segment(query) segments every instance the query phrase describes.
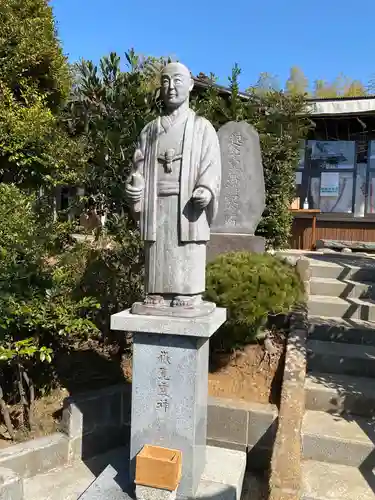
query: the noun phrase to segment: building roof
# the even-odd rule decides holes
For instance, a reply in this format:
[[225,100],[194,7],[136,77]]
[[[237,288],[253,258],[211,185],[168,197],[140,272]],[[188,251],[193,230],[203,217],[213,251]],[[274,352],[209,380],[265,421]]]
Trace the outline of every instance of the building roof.
[[[365,96],[361,97],[346,97],[324,98],[307,98],[306,100],[310,117],[312,115],[316,117],[343,116],[375,114],[375,96]],[[202,89],[207,88],[212,84],[209,79],[195,78],[195,86]],[[229,95],[231,91],[229,88],[215,84],[214,85],[221,94]],[[245,92],[240,92],[239,94],[243,99],[247,99],[251,96]]]
[[310,115],[317,116],[345,116],[356,115],[375,114],[375,96],[365,96],[363,97],[342,97],[326,99],[308,99],[307,102]]

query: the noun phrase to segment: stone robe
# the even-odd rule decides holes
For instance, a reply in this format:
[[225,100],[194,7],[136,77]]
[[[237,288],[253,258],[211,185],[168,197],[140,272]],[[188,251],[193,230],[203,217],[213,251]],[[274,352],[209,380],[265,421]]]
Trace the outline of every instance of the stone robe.
[[[203,293],[205,285],[206,243],[209,239],[211,223],[217,211],[221,179],[221,162],[219,141],[215,129],[206,119],[199,117],[190,109],[173,121],[167,116],[159,118],[148,124],[141,134],[135,155],[134,172],[140,173],[144,179],[145,188],[140,210],[140,224],[141,236],[145,243],[146,293],[151,294],[176,295],[187,295]],[[204,187],[211,192],[212,198],[207,208],[199,210],[191,199],[194,190],[199,187]],[[169,157],[169,162],[166,161],[166,153]]]

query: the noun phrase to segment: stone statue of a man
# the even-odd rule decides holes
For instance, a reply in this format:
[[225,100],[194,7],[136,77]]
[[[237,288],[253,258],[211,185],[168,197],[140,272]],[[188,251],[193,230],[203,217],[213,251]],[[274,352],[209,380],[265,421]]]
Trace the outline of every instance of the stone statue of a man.
[[126,199],[139,218],[141,235],[145,243],[145,285],[146,297],[144,303],[133,305],[133,312],[141,314],[183,314],[189,309],[191,316],[208,313],[209,305],[201,301],[205,287],[206,244],[210,236],[210,226],[217,211],[221,179],[221,161],[219,141],[214,127],[205,119],[196,115],[189,107],[189,96],[194,84],[189,71],[183,64],[171,63],[164,68],[161,77],[161,92],[166,111],[162,116],[146,125],[142,132],[134,155],[133,170],[126,186]]

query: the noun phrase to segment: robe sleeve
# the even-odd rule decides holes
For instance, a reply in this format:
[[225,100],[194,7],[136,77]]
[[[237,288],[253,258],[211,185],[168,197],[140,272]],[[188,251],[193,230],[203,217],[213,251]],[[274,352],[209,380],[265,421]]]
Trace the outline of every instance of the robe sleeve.
[[204,127],[200,163],[198,171],[198,176],[196,184],[196,188],[200,187],[204,187],[210,191],[212,195],[212,200],[206,209],[207,213],[207,221],[210,226],[218,211],[218,207],[221,183],[221,156],[219,140],[216,131],[209,121],[204,119],[203,126]]
[[[148,125],[146,125],[140,134],[138,138],[135,150],[129,175],[127,178],[126,183],[133,184],[133,179],[132,177],[134,173],[140,174],[142,178],[144,184],[144,172],[145,156],[146,142],[148,130]],[[134,219],[138,222],[140,219],[140,212],[141,204],[137,210],[134,205],[132,205],[131,212]]]
[[144,171],[145,155],[147,134],[149,129],[149,125],[146,125],[140,134],[138,138],[134,154],[133,156],[131,169],[128,177],[127,182],[131,182],[133,174],[137,172],[141,174],[144,178]]

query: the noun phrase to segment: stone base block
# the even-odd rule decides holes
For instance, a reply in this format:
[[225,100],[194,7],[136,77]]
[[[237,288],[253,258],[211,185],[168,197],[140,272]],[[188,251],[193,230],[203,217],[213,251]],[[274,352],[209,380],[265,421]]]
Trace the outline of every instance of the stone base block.
[[0,467],[0,496],[1,500],[23,500],[23,484],[21,478],[14,472],[12,470]]
[[176,500],[177,490],[172,491],[140,485],[136,485],[135,494],[137,500]]
[[195,306],[188,307],[163,305],[158,305],[146,304],[141,302],[137,302],[132,305],[131,313],[137,315],[157,316],[187,318],[197,318],[210,315],[214,311],[216,306],[213,302],[203,301]]
[[211,233],[210,240],[207,246],[207,261],[209,262],[215,259],[218,255],[234,251],[244,251],[256,253],[264,253],[265,251],[266,239],[260,236],[223,233]]
[[[246,453],[241,451],[212,447],[207,446],[206,464],[195,498],[200,499],[215,498],[215,500],[240,500],[246,466]],[[134,500],[136,497],[134,490],[128,479],[124,481],[124,472],[129,466],[128,461],[125,460],[120,466],[109,465],[80,498],[80,500]],[[153,500],[167,500],[163,498],[152,496]],[[151,497],[148,497],[143,500],[151,500]],[[172,492],[167,492],[170,496]]]

